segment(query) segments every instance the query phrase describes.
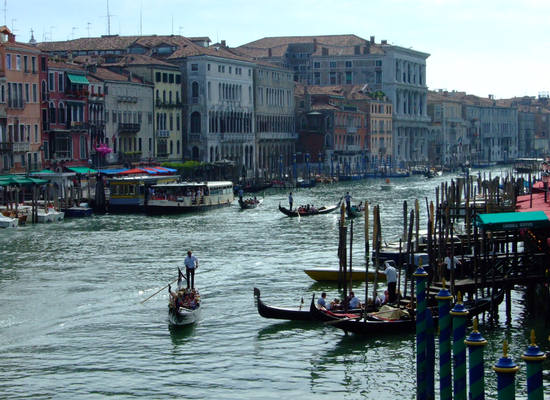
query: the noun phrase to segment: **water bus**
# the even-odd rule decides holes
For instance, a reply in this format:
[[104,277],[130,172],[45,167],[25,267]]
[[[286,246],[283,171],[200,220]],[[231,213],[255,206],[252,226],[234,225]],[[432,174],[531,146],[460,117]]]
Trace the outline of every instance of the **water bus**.
[[212,181],[210,182],[191,182],[155,184],[151,186],[148,200],[146,206],[147,213],[152,214],[157,214],[184,213],[196,211],[202,211],[210,209],[229,205],[234,201],[233,184],[229,181]]
[[144,211],[150,186],[157,184],[172,183],[177,181],[178,177],[173,175],[169,176],[140,175],[136,176],[126,176],[109,178],[107,182],[108,187],[109,211],[114,212],[127,212]]

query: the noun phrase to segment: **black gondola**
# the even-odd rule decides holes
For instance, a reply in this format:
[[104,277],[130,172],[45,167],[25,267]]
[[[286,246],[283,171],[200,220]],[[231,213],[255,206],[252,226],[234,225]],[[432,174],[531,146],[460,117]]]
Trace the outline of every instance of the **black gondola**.
[[314,215],[325,214],[330,213],[334,211],[339,208],[342,200],[341,198],[340,200],[336,205],[328,206],[324,206],[319,208],[305,207],[299,207],[294,210],[290,210],[284,207],[279,204],[279,211],[286,215],[290,217],[298,217],[298,216],[302,217]]
[[338,311],[334,313],[328,312],[326,314],[320,312],[315,304],[315,295],[312,296],[311,302],[309,308],[285,308],[268,306],[260,299],[260,291],[258,288],[254,288],[254,295],[258,312],[264,318],[289,320],[298,321],[316,321],[320,322],[333,320],[336,316],[340,316],[340,318],[346,318],[352,315],[359,318],[359,314],[354,314],[354,311],[361,312],[360,310],[352,310],[347,313],[343,311]]

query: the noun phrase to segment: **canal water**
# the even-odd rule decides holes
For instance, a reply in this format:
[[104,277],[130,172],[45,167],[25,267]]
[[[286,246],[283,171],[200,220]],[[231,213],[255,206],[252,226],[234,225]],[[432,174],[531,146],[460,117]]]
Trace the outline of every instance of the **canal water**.
[[[346,335],[332,326],[262,319],[254,307],[253,288],[258,286],[266,303],[281,306],[308,306],[312,294],[326,291],[329,298],[338,296],[336,285],[314,283],[302,270],[317,266],[337,266],[338,213],[298,219],[286,217],[277,210],[278,203],[287,206],[288,191],[269,190],[257,196],[266,198],[258,209],[240,211],[236,200],[232,206],[204,213],[177,216],[105,215],[68,220],[58,224],[28,226],[0,232],[0,398],[114,398],[257,399],[378,399],[415,399],[415,347],[413,334],[365,339]],[[294,204],[332,205],[349,190],[355,203],[366,200],[381,207],[382,233],[384,241],[394,241],[402,232],[402,202],[407,199],[409,207],[419,198],[422,221],[425,225],[425,198],[434,199],[434,186],[453,177],[448,175],[429,180],[419,176],[392,179],[393,189],[381,190],[383,180],[375,179],[294,190]],[[479,329],[489,341],[486,351],[486,377],[488,398],[496,398],[496,377],[490,368],[500,356],[503,339],[511,341],[510,354],[518,364],[527,346],[529,330],[535,327],[540,347],[550,351],[547,339],[550,329],[525,316],[523,305],[523,293],[514,291],[512,322],[506,326],[504,310],[496,327],[483,322]],[[177,277],[177,267],[182,265],[187,249],[192,249],[200,264],[195,280],[203,301],[201,322],[194,327],[170,329],[167,316],[168,290],[164,290],[141,305],[142,301]],[[354,225],[353,259],[355,268],[364,268],[363,220]],[[526,398],[525,367],[518,374],[518,398]],[[550,393],[549,371],[544,374],[546,394]],[[357,284],[356,291],[364,299],[364,285]]]

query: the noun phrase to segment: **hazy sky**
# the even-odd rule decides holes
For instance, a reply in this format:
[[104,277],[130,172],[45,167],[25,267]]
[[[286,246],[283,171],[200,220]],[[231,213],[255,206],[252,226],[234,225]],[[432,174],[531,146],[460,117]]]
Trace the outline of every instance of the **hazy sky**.
[[108,32],[107,3],[109,7],[111,34],[135,35],[140,33],[140,14],[142,34],[180,34],[186,36],[209,36],[213,42],[224,39],[233,47],[267,36],[355,34],[366,39],[374,35],[378,44],[382,38],[397,46],[408,47],[431,54],[427,61],[427,82],[430,89],[458,90],[481,96],[492,94],[499,98],[528,95],[535,96],[542,92],[550,92],[550,0],[296,0],[292,1],[284,0],[148,0],[0,0],[2,22],[15,31],[18,41],[28,42],[32,28],[37,41],[64,40],[81,37],[102,35]]

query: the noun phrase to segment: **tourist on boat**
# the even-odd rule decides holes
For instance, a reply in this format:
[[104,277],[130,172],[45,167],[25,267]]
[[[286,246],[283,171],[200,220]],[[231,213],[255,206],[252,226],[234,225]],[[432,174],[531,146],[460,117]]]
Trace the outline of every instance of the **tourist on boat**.
[[185,303],[183,296],[183,292],[179,291],[175,293],[171,291],[171,285],[168,285],[168,290],[169,294],[173,300],[172,302],[171,300],[171,304],[173,304],[177,311],[180,307],[184,307]]
[[330,303],[330,310],[337,310],[341,309],[340,299],[336,298]]
[[394,265],[394,261],[389,260],[384,263],[385,267],[386,281],[388,285],[389,300],[388,298],[389,303],[394,303],[396,300],[397,273],[397,271]]
[[317,301],[318,308],[327,308],[326,299],[326,292],[323,292],[321,295],[321,296]]
[[351,291],[349,297],[349,308],[351,309],[355,309],[360,308],[361,305],[360,302],[359,298],[356,297],[353,291]]
[[186,268],[187,288],[188,290],[191,286],[191,289],[194,289],[194,279],[195,271],[198,267],[199,265],[198,261],[196,257],[192,255],[192,251],[188,250],[187,255],[184,262]]
[[238,194],[239,198],[239,202],[240,200],[242,203],[243,199],[243,195],[244,193],[242,188],[240,188]]
[[292,191],[291,193],[290,191],[288,199],[289,205],[289,210],[292,211],[293,201]]

